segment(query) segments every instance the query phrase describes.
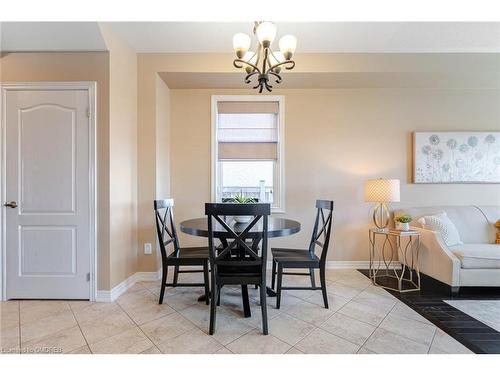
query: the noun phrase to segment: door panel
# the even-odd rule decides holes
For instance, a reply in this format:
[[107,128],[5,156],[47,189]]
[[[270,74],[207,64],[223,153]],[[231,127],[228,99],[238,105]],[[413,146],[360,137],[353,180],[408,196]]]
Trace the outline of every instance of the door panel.
[[22,206],[22,213],[52,213],[59,212],[73,213],[75,206],[75,159],[76,145],[75,134],[76,126],[75,109],[71,109],[53,105],[44,105],[24,110],[19,110],[20,122],[19,142],[20,146],[19,154],[21,158],[20,163],[20,182]]
[[21,240],[20,245],[20,276],[33,276],[37,275],[50,276],[74,276],[76,272],[76,228],[72,226],[22,226],[20,236]]
[[90,290],[87,276],[90,271],[90,211],[91,176],[90,169],[90,123],[87,113],[89,106],[89,94],[87,90],[7,90],[6,95],[6,201],[17,201],[18,208],[5,207],[6,229],[6,284],[7,298],[90,299]]

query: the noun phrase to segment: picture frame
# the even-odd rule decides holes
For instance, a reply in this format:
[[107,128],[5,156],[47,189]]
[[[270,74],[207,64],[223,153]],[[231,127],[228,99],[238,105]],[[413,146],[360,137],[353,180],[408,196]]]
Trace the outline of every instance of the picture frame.
[[431,131],[429,132],[413,132],[413,183],[421,184],[474,183],[500,183],[500,131]]

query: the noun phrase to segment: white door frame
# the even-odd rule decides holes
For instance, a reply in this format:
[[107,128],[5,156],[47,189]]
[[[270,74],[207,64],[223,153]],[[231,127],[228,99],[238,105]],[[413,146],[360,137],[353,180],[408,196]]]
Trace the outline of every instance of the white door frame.
[[[89,200],[90,210],[90,242],[91,246],[90,251],[90,278],[89,283],[90,291],[89,295],[91,301],[95,301],[97,290],[97,236],[96,217],[97,213],[96,200],[97,183],[96,168],[96,82],[38,82],[0,83],[1,95],[0,114],[1,136],[2,140],[0,146],[1,175],[0,194],[2,206],[6,201],[6,117],[5,109],[6,107],[6,95],[8,91],[33,90],[87,90],[89,97],[89,144],[90,188]],[[2,212],[0,216],[0,289],[0,302],[6,299],[6,211],[2,208]]]

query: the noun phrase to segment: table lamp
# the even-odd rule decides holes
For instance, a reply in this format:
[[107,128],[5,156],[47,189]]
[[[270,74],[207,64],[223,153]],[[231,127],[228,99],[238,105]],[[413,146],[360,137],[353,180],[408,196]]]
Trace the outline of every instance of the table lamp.
[[365,202],[373,202],[377,203],[373,212],[373,220],[376,227],[380,229],[384,229],[388,226],[389,220],[389,213],[387,205],[388,202],[400,202],[400,181],[397,179],[374,179],[365,181]]

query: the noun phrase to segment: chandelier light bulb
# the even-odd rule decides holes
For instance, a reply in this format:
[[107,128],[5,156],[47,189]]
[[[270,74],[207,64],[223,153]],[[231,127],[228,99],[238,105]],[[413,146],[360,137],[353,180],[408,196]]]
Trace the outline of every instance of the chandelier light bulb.
[[251,41],[251,37],[244,33],[238,33],[233,36],[233,46],[234,50],[236,53],[237,57],[241,59],[243,57],[250,47]]
[[[285,61],[286,60],[282,52],[278,51],[273,51],[270,55],[271,64],[273,65],[278,64]],[[281,70],[281,67],[279,66],[273,69],[275,73],[279,74]]]
[[[246,52],[243,58],[243,60],[255,65],[257,62],[257,54],[253,52],[249,51],[247,52]],[[245,69],[247,73],[248,74],[252,72],[253,70],[254,69],[250,66],[246,66]]]
[[280,51],[273,51],[271,55],[271,59],[273,64],[281,63],[282,62],[286,60],[282,52]]
[[285,58],[286,60],[290,60],[296,49],[297,43],[297,39],[295,36],[291,35],[285,35],[279,40],[279,44],[280,50]]
[[255,32],[260,43],[264,48],[268,48],[271,45],[275,38],[277,29],[275,24],[271,22],[267,21],[264,21],[257,25],[256,30]]

